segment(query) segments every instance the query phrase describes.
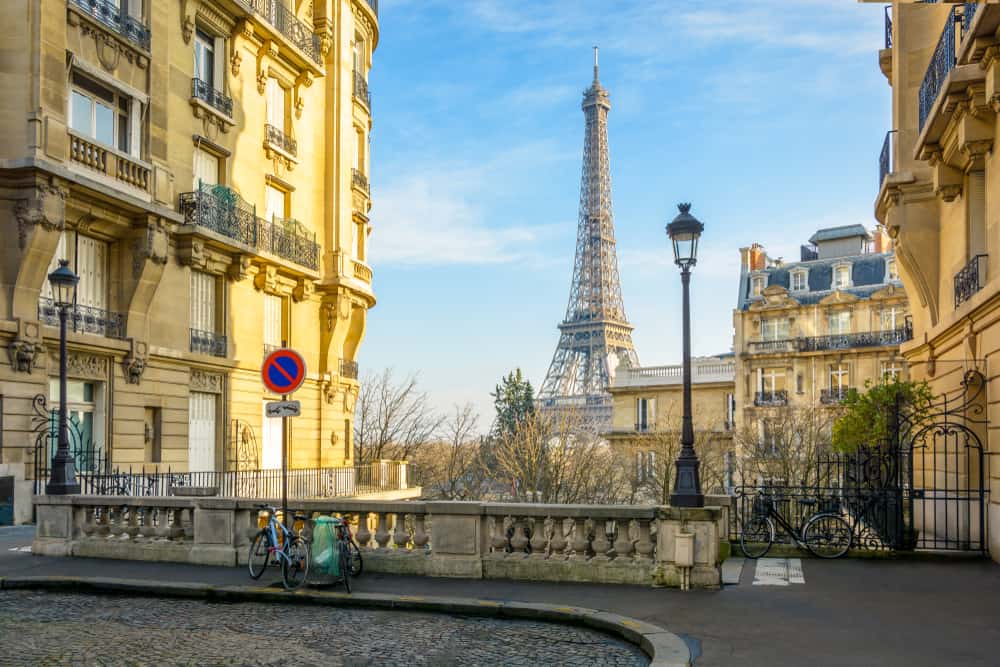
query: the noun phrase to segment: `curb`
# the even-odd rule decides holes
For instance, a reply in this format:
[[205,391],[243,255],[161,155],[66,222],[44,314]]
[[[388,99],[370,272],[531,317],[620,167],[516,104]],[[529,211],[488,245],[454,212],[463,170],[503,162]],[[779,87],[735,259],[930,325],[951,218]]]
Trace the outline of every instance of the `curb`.
[[22,577],[0,577],[0,590],[39,590],[202,599],[212,601],[293,603],[447,613],[512,619],[545,621],[583,626],[607,633],[636,645],[650,657],[650,667],[690,667],[690,652],[684,640],[663,628],[629,617],[587,608],[548,604],[452,597],[395,595],[375,593],[346,593],[305,590],[288,593],[277,589],[247,586],[220,586],[209,584],[89,577],[26,576]]

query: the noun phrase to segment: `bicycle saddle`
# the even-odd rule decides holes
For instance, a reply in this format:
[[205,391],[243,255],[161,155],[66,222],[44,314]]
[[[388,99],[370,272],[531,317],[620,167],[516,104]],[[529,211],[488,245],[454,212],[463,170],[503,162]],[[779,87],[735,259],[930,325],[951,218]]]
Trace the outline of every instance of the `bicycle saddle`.
[[815,505],[817,502],[817,500],[812,498],[806,498],[804,499],[800,499],[798,500],[799,504],[809,506]]

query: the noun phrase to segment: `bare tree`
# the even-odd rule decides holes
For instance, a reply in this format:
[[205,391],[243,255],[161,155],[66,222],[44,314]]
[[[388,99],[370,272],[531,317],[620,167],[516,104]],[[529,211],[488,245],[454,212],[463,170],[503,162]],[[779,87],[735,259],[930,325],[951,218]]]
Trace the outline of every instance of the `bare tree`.
[[418,389],[416,375],[412,374],[398,381],[392,369],[385,369],[379,373],[362,379],[356,407],[354,434],[356,463],[363,464],[382,459],[397,460],[410,460],[422,446],[432,441],[442,421],[442,417],[436,415],[430,406],[427,394]]
[[481,442],[478,427],[478,416],[471,404],[456,406],[450,416],[442,425],[440,437],[418,449],[412,461],[417,466],[425,497],[453,500],[473,500],[482,498],[487,481],[486,470],[482,458]]
[[834,407],[794,407],[789,406],[770,409],[766,415],[746,424],[736,435],[739,454],[737,458],[737,471],[742,484],[755,484],[762,480],[779,480],[784,484],[795,486],[807,486],[827,482],[816,477],[823,474],[823,468],[817,465],[820,456],[832,454],[831,431],[833,423],[841,411]]

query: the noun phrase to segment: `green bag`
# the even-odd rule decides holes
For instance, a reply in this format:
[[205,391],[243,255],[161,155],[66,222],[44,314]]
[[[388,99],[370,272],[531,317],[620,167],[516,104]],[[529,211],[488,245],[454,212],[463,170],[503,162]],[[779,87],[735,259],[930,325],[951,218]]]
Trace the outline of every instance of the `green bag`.
[[311,563],[311,568],[319,574],[336,577],[340,577],[339,551],[336,536],[336,531],[343,521],[339,518],[327,516],[322,516],[315,519],[312,544]]

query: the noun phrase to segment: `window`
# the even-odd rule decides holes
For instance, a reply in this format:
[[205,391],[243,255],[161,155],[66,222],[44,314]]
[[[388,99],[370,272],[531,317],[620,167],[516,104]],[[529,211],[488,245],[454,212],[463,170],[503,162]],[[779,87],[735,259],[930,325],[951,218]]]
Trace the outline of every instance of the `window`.
[[283,132],[287,131],[286,121],[287,113],[287,92],[276,79],[272,77],[267,80],[266,98],[267,106],[267,123],[277,128]]
[[832,335],[838,335],[850,333],[851,329],[851,312],[846,310],[842,311],[833,312],[829,314],[829,333]]
[[160,463],[162,458],[162,409],[157,407],[146,407],[144,410],[144,461],[152,463]]
[[849,385],[849,374],[848,367],[844,364],[839,364],[831,366],[829,374],[829,386],[832,392],[846,392]]
[[784,340],[789,338],[789,322],[788,318],[769,318],[761,320],[761,339],[767,341]]
[[285,337],[283,328],[284,318],[284,299],[277,295],[265,294],[264,299],[263,341],[266,352],[280,348]]
[[195,77],[207,84],[210,89],[216,89],[215,64],[215,39],[201,30],[197,30],[195,36],[195,64],[194,71]]
[[839,265],[834,267],[833,272],[833,289],[838,289],[850,287],[851,283],[851,267],[848,265]]
[[355,128],[355,144],[353,157],[354,161],[353,168],[361,173],[365,173],[365,142],[364,131],[359,128]]
[[804,393],[804,378],[802,373],[798,373],[796,376],[796,393],[800,395]]
[[[70,268],[80,277],[76,292],[76,304],[83,306],[104,310],[108,310],[108,243],[67,230],[63,232],[59,240],[56,252],[48,269],[49,274],[57,268],[59,259],[68,259]],[[51,286],[46,279],[42,291],[42,298],[53,299]]]
[[355,255],[358,260],[364,262],[365,260],[365,224],[362,222],[355,222]]
[[905,313],[903,308],[898,306],[891,306],[881,310],[880,315],[880,323],[882,331],[892,331],[904,327],[905,317]]
[[765,276],[756,276],[751,279],[751,296],[761,296],[763,291],[765,287]]
[[968,178],[968,196],[965,197],[967,204],[967,251],[969,259],[986,252],[987,245],[986,232],[986,198],[987,194],[985,182],[985,171],[969,171]]
[[804,291],[808,290],[807,281],[808,272],[804,271],[795,271],[790,274],[791,278],[791,291],[797,292],[800,291]]
[[893,359],[893,360],[881,362],[881,376],[884,381],[890,381],[902,379],[902,375],[904,370],[903,366],[897,360]]
[[653,429],[654,416],[655,412],[655,399],[649,398],[636,398],[636,425],[635,430],[641,432],[645,432]]
[[769,369],[758,369],[758,381],[759,391],[767,393],[771,393],[784,390],[785,386],[785,374],[783,369],[778,369],[773,368]]
[[899,279],[897,268],[896,259],[888,259],[886,263],[886,282],[891,281],[898,281]]
[[119,150],[135,157],[139,157],[141,104],[124,94],[105,86],[78,72],[73,72],[71,79],[69,122],[70,128],[77,133],[96,142]]
[[[67,411],[71,432],[70,436],[77,470],[92,470],[103,459],[106,432],[105,382],[69,380],[67,382]],[[55,411],[59,406],[59,378],[49,378],[49,406]],[[56,451],[58,437],[51,437],[51,457]],[[58,420],[53,418],[51,422],[51,428],[54,434],[58,429]]]
[[216,468],[216,410],[217,396],[211,393],[191,392],[189,398],[188,470],[194,472],[213,472]]
[[270,222],[283,220],[288,217],[288,193],[268,183],[265,187],[265,219]]
[[191,321],[190,328],[201,332],[216,333],[216,276],[200,271],[191,271],[190,300],[190,317]]
[[636,475],[637,479],[640,483],[653,480],[657,477],[657,459],[655,451],[640,451],[636,453],[637,457],[636,462]]
[[193,160],[193,187],[197,190],[201,184],[210,185],[218,184],[219,176],[220,159],[214,154],[195,146]]
[[726,421],[724,426],[724,430],[729,431],[734,429],[735,425],[735,410],[736,412],[735,395],[732,393],[727,393],[725,399],[725,407]]
[[760,434],[759,435],[760,439],[758,447],[757,454],[760,457],[776,456],[779,452],[780,428],[769,419],[762,419],[759,423]]
[[362,38],[356,37],[354,42],[352,55],[353,59],[353,71],[364,75],[366,72],[365,43]]

